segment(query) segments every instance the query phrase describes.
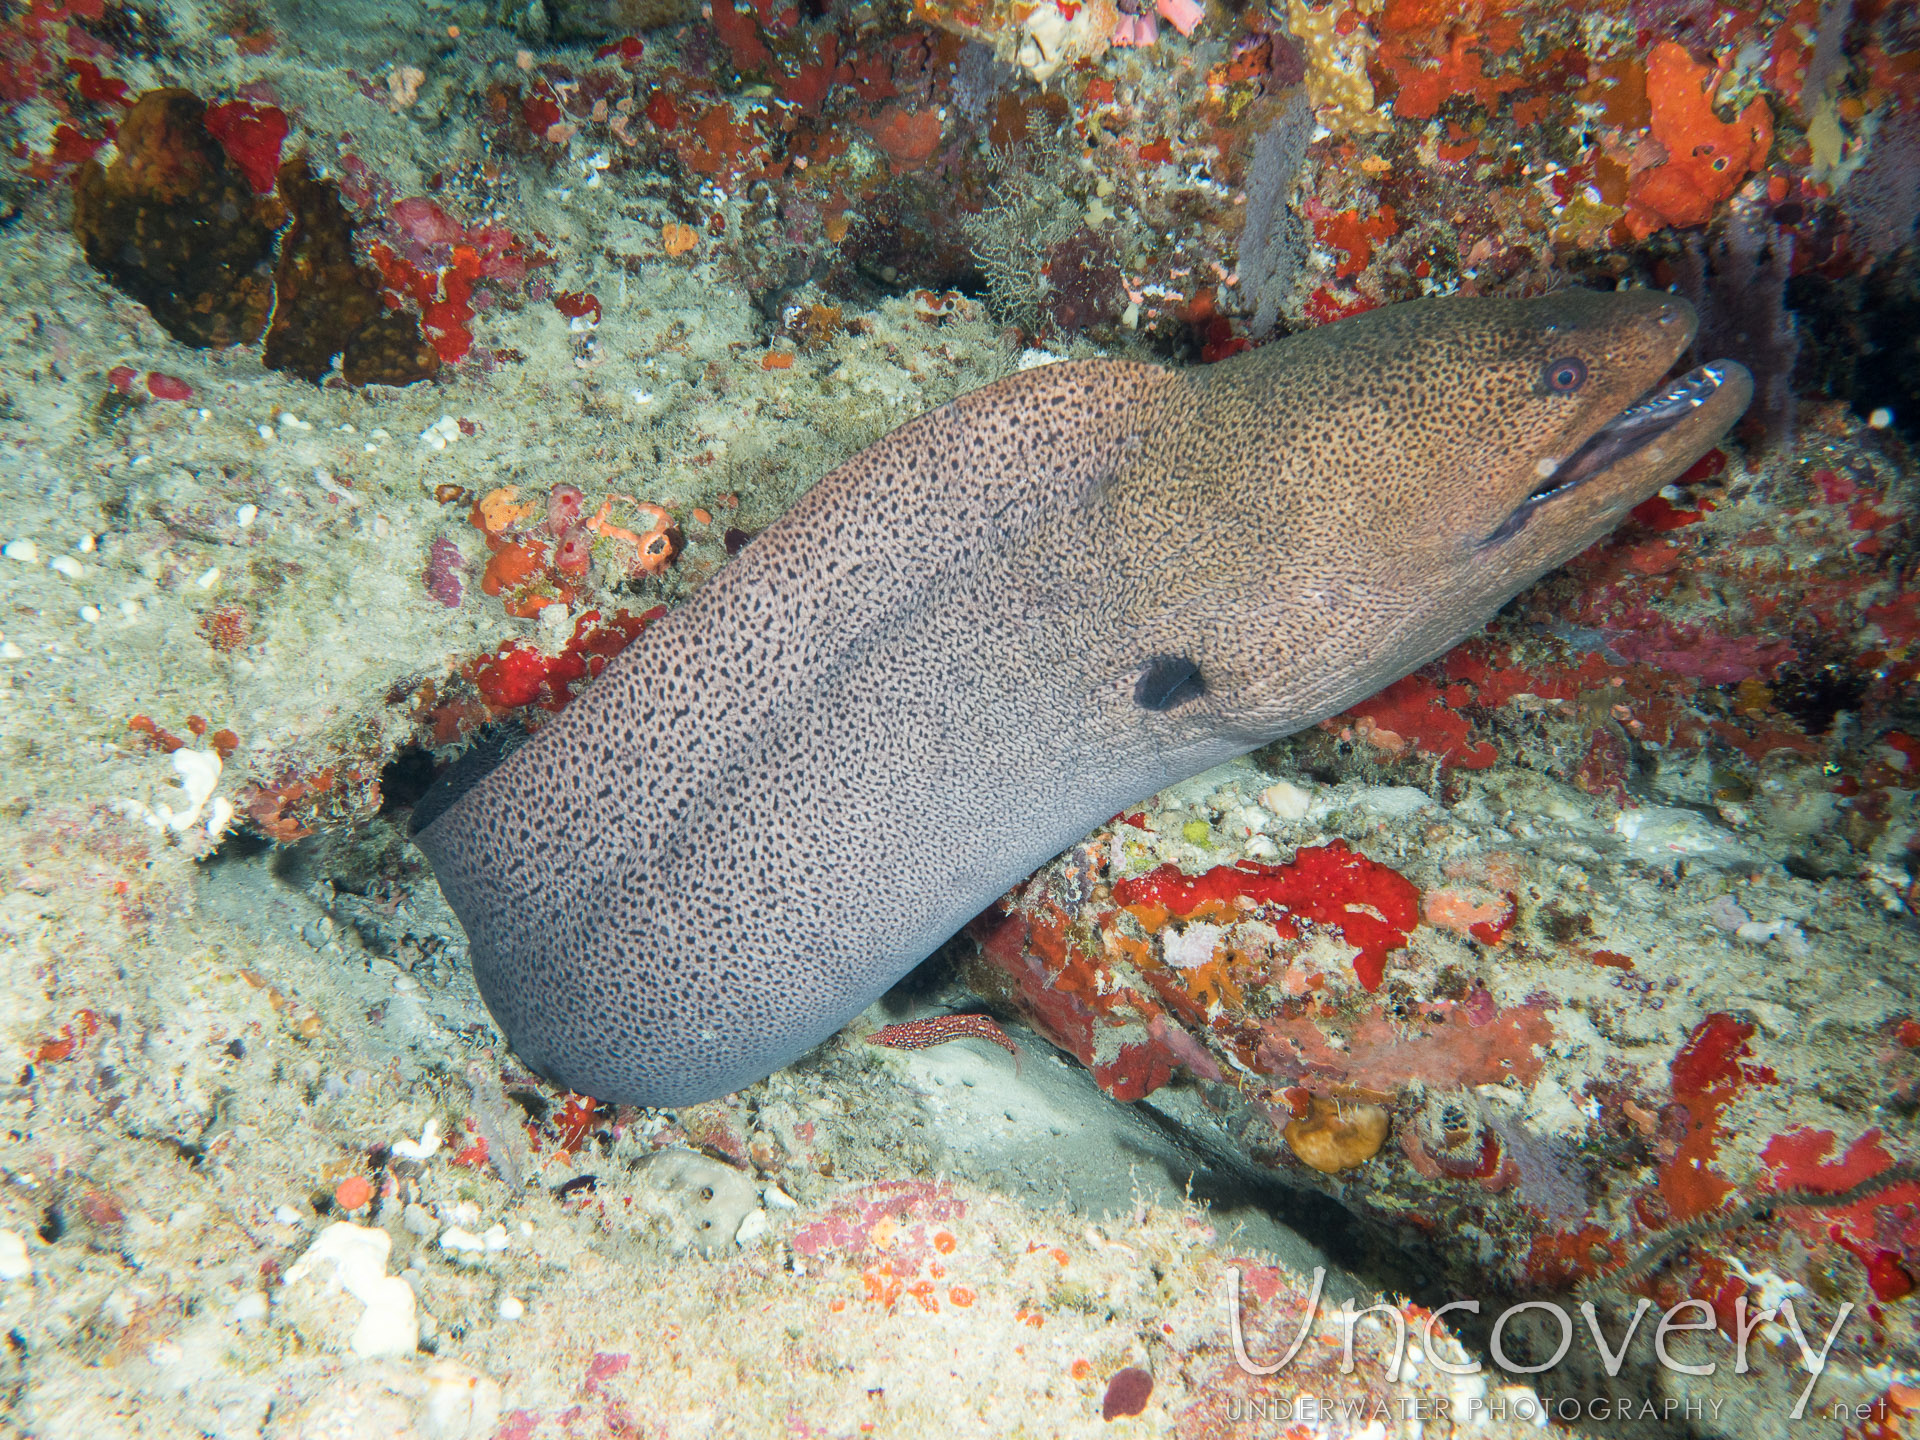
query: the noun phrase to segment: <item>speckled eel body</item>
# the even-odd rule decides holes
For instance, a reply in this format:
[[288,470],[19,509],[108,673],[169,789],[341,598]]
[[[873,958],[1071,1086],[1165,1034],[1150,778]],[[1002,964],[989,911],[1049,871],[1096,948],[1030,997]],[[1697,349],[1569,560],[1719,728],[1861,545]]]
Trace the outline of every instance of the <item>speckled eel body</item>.
[[832,472],[681,608],[652,627],[562,716],[426,821],[417,837],[468,934],[478,986],[520,1058],[550,1079],[605,1101],[668,1105],[717,1096],[761,1078],[830,1035],[1019,878],[1117,811],[1170,784],[1343,709],[1453,646],[1525,585],[1592,543],[1722,436],[1746,407],[1752,381],[1729,361],[1666,380],[1696,329],[1691,307],[1667,294],[1569,291],[1529,301],[1438,299],[1381,309],[1195,370],[1095,359],[1015,374],[908,423]]

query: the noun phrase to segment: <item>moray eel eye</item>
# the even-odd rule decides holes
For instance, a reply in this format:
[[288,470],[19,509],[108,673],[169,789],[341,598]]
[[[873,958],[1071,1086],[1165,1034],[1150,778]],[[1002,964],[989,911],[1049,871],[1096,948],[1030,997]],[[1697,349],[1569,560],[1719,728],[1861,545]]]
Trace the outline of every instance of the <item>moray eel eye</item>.
[[1544,373],[1544,384],[1549,391],[1560,394],[1569,394],[1575,392],[1584,384],[1588,374],[1585,362],[1576,357],[1566,357],[1550,362]]

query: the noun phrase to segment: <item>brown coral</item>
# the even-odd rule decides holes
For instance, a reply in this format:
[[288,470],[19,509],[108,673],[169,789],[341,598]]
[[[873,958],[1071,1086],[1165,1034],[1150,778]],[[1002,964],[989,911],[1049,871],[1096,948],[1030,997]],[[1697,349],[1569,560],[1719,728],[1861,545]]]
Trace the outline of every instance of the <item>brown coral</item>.
[[379,274],[356,260],[353,239],[354,227],[334,185],[314,178],[305,156],[297,156],[280,167],[278,187],[292,216],[276,272],[277,300],[264,349],[264,364],[319,382],[339,355],[347,383],[404,385],[432,376],[440,359],[425,340],[413,315],[387,309],[379,293]]
[[[333,183],[315,179],[303,156],[279,167],[277,194],[263,197],[207,127],[208,106],[187,90],[162,88],[141,96],[118,131],[119,156],[108,168],[89,160],[76,179],[74,231],[90,264],[119,289],[143,304],[173,339],[199,348],[251,343],[265,331],[264,364],[319,382],[339,355],[347,383],[402,385],[432,376],[440,363],[412,315],[389,309],[380,294],[380,276],[355,260],[352,223]],[[289,217],[276,271],[270,275],[276,232]]]
[[185,89],[159,89],[140,96],[118,131],[119,155],[109,167],[90,159],[76,176],[74,229],[88,262],[120,290],[147,306],[163,329],[181,343],[202,348],[248,343],[257,338],[266,324],[273,294],[267,270],[279,213],[275,201],[260,198],[205,127],[206,104]]
[[1373,1158],[1384,1145],[1390,1125],[1389,1113],[1379,1105],[1360,1102],[1332,1101],[1316,1096],[1311,1099],[1307,1116],[1290,1121],[1284,1129],[1285,1140],[1297,1158],[1314,1170],[1331,1174],[1355,1168]]
[[1049,250],[1044,268],[1048,286],[1041,308],[1047,319],[1062,332],[1070,334],[1119,321],[1127,303],[1123,272],[1111,244],[1087,227],[1082,225]]

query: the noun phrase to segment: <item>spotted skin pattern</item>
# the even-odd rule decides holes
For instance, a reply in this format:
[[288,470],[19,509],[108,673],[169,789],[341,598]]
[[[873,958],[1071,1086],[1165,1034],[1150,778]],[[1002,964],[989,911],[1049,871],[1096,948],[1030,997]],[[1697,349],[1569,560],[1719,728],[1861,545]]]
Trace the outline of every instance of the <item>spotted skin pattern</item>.
[[991,1017],[983,1014],[969,1013],[922,1018],[886,1026],[867,1036],[868,1044],[895,1049],[923,1049],[969,1038],[983,1040],[1003,1048],[1014,1057],[1016,1072],[1019,1068],[1020,1050]]
[[[1102,359],[1051,365],[1012,376],[909,422],[828,475],[679,609],[654,625],[557,719],[424,828],[418,838],[469,938],[477,985],[518,1055],[547,1078],[603,1101],[673,1106],[723,1094],[759,1079],[828,1037],[1024,874],[1140,798],[1355,703],[1457,643],[1521,588],[1597,539],[1727,431],[1751,393],[1744,371],[1652,445],[1511,522],[1544,473],[1660,380],[1693,338],[1692,309],[1664,294],[1567,292],[1530,301],[1438,300],[1386,308],[1193,370]],[[1548,366],[1573,355],[1587,371],[1575,394],[1548,385]]]

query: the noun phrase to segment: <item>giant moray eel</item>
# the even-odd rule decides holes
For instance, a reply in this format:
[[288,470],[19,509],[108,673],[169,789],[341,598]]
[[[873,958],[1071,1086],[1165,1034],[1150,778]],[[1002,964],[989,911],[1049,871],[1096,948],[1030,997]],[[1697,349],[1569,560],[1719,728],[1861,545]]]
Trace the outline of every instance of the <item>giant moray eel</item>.
[[1195,370],[1103,359],[1034,368],[963,396],[903,426],[831,472],[682,607],[653,626],[559,717],[462,794],[456,784],[420,812],[418,840],[467,933],[480,992],[520,1058],[547,1078],[604,1101],[671,1106],[717,1096],[759,1079],[831,1035],[1013,883],[1119,810],[1166,786],[1346,708],[1458,643],[1523,587],[1591,544],[1721,437],[1747,406],[1752,380],[1737,364],[1719,361],[1663,384],[1697,327],[1687,303],[1662,293],[1569,291],[1527,301],[1427,300],[1377,310]]

